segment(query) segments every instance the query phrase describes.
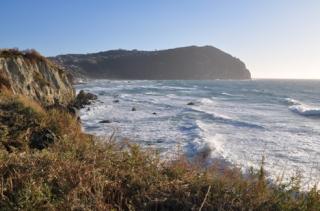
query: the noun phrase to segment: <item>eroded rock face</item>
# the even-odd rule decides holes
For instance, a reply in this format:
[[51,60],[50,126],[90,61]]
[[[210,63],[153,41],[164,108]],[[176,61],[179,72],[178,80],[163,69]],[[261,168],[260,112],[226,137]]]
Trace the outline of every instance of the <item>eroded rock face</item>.
[[0,88],[6,88],[16,94],[20,94],[26,96],[39,102],[45,106],[57,105],[57,104],[66,106],[75,99],[75,92],[66,72],[53,63],[43,57],[34,51],[25,53],[17,51],[12,52],[7,50],[8,51],[0,51]]

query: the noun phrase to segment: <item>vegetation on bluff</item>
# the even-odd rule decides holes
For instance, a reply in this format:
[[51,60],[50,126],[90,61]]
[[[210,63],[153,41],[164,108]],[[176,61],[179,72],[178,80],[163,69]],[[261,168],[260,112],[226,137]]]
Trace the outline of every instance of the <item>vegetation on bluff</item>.
[[16,49],[0,49],[0,89],[4,88],[9,90],[13,93],[23,95],[33,99],[45,106],[49,106],[57,104],[67,105],[76,96],[70,80],[70,75],[58,66],[38,53],[37,51],[33,50],[20,51]]
[[8,49],[0,49],[0,57],[10,58],[18,56],[23,56],[24,58],[28,58],[29,60],[36,61],[51,62],[47,58],[41,55],[40,53],[33,49],[29,49],[24,51],[20,51],[19,49],[15,48],[12,48]]
[[[0,210],[149,210],[320,210],[320,192],[314,189],[307,192],[299,192],[299,184],[294,180],[289,184],[271,185],[265,178],[263,169],[244,177],[238,169],[221,169],[216,165],[202,167],[196,160],[190,161],[181,156],[175,160],[167,161],[161,161],[156,152],[142,150],[138,146],[125,143],[116,143],[112,140],[106,140],[102,141],[81,132],[81,126],[75,118],[65,111],[52,109],[48,110],[43,109],[39,104],[27,98],[19,96],[11,96],[10,93],[2,92],[0,98]],[[44,130],[54,134],[53,141],[40,148],[35,147],[31,144],[32,135]],[[43,137],[42,141],[48,140]]]

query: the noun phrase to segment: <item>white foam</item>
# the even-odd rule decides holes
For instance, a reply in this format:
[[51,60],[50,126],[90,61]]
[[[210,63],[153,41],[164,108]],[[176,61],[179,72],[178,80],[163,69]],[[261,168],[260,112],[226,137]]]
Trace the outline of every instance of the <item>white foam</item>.
[[176,98],[179,97],[175,94],[167,94],[166,96],[170,98]]
[[198,151],[202,151],[208,149],[211,151],[211,155],[214,157],[219,158],[224,157],[224,143],[225,139],[223,135],[221,134],[214,133],[214,132],[210,126],[210,125],[200,121],[196,121],[197,125],[200,127],[202,135],[204,141],[202,145],[199,146]]
[[313,116],[315,117],[320,116],[320,108],[318,107],[311,106],[304,103],[300,101],[290,98],[286,98],[287,103],[290,105],[289,108],[292,112],[294,112],[303,116]]
[[295,99],[291,98],[287,98],[285,99],[288,104],[291,105],[298,105],[303,104],[301,102]]
[[211,99],[207,98],[203,98],[199,101],[204,105],[210,106],[215,105],[215,102]]
[[212,119],[222,123],[236,126],[243,127],[254,128],[263,129],[265,128],[257,123],[240,120],[235,117],[229,116],[225,114],[219,113],[216,111],[215,106],[217,106],[217,103],[208,98],[204,98],[199,101],[202,102],[202,105],[198,106],[194,106],[193,109],[196,110],[204,112],[211,115]]
[[[89,106],[91,110],[81,109],[81,118],[86,131],[94,134],[108,136],[116,129],[118,137],[130,137],[131,141],[139,144],[144,147],[153,147],[160,150],[161,155],[168,155],[177,149],[177,145],[191,156],[195,153],[208,149],[213,158],[221,158],[238,166],[246,168],[251,166],[259,168],[262,156],[266,157],[266,170],[274,178],[284,173],[287,179],[298,169],[306,179],[303,185],[309,181],[319,181],[320,169],[319,165],[312,163],[320,158],[320,145],[319,141],[320,133],[320,126],[316,118],[302,118],[288,112],[288,107],[293,111],[302,115],[317,116],[320,111],[316,103],[317,95],[312,95],[309,99],[305,94],[293,93],[295,97],[304,101],[288,98],[284,101],[283,96],[288,96],[288,93],[263,97],[260,93],[252,94],[251,89],[243,91],[241,86],[231,90],[229,86],[224,94],[217,94],[217,91],[209,86],[205,87],[199,83],[199,87],[193,91],[185,87],[188,82],[177,82],[177,90],[173,82],[139,81],[91,81],[87,84],[77,85],[78,89],[84,89],[95,94],[103,93],[97,97],[104,103],[98,102]],[[236,93],[243,97],[229,100],[229,93]],[[98,123],[102,120],[111,120],[111,123],[105,124]],[[121,102],[113,103],[115,96]],[[131,112],[132,107],[136,107],[137,111]],[[188,102],[195,102],[191,107]],[[266,91],[274,93],[267,88]],[[310,105],[306,103],[310,99]]]
[[220,94],[225,96],[232,97],[239,97],[242,95],[238,95],[227,93],[228,92],[223,92]]
[[294,112],[304,116],[316,116],[314,117],[319,116],[320,118],[320,108],[307,106],[308,105],[292,105],[294,106],[290,106],[289,109]]

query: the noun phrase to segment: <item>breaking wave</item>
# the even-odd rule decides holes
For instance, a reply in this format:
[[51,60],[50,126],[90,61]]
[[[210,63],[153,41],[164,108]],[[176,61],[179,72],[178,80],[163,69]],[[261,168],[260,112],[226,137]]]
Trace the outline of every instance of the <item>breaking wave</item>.
[[196,123],[201,130],[203,141],[198,147],[198,149],[197,149],[199,153],[209,151],[211,156],[214,157],[224,157],[224,145],[225,137],[221,134],[217,134],[213,132],[209,124],[207,124],[201,121],[196,121]]
[[289,106],[289,110],[290,110],[293,112],[303,116],[316,117],[320,117],[320,107],[316,107],[310,106],[299,101],[291,98],[286,98],[287,103],[291,106]]
[[307,116],[320,117],[320,108],[307,106],[308,105],[292,105],[294,106],[290,106],[289,109],[294,112],[304,116]]

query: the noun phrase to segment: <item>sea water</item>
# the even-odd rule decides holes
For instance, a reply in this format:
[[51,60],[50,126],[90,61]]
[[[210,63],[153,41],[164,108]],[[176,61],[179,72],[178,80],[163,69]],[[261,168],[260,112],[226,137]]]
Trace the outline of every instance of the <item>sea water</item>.
[[[252,167],[259,168],[264,157],[264,166],[270,178],[274,179],[284,176],[284,180],[288,181],[291,176],[302,175],[302,186],[308,189],[320,181],[320,81],[314,80],[263,80],[241,81],[126,81],[94,80],[84,84],[76,85],[77,90],[84,90],[98,95],[99,101],[81,110],[81,118],[85,132],[104,137],[108,137],[115,133],[119,140],[125,138],[144,147],[156,149],[165,157],[170,156],[179,148],[189,157],[195,156],[203,150],[209,150],[211,159],[220,159],[245,169]],[[109,120],[110,123],[99,123],[103,120]]]

